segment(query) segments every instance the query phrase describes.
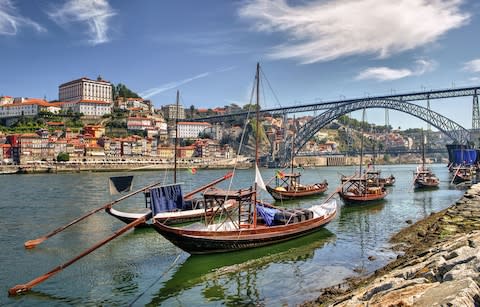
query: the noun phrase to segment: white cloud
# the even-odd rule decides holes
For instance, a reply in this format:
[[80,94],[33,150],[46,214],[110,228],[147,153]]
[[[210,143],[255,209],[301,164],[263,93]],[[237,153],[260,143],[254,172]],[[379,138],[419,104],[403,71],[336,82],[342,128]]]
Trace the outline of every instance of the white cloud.
[[412,75],[411,70],[407,69],[393,69],[386,67],[373,67],[365,70],[360,73],[360,74],[355,78],[359,80],[372,79],[382,80],[380,81],[393,80],[403,78]]
[[27,18],[18,15],[16,8],[11,0],[0,0],[0,35],[16,35],[18,32],[20,27],[28,26],[33,28],[39,32],[46,32],[46,29],[39,24]]
[[236,66],[228,66],[230,67],[226,67],[220,68],[212,72],[205,72],[192,77],[177,81],[170,82],[144,91],[139,95],[144,98],[148,98],[153,96],[171,89],[176,88],[182,85],[193,81],[199,79],[204,78],[211,75],[213,73],[220,73],[230,71],[236,68],[234,67]]
[[178,81],[175,81],[164,84],[157,87],[146,90],[144,92],[140,93],[140,96],[144,98],[148,98],[158,94],[177,87],[184,84],[188,83],[197,79],[203,78],[208,76],[212,73],[208,72],[206,72],[197,75],[193,77]]
[[416,76],[421,75],[434,69],[436,65],[436,63],[430,60],[420,59],[415,62],[416,66],[414,69],[405,69],[407,68],[399,69],[394,69],[387,67],[373,67],[366,69],[358,74],[356,78],[358,80],[374,79],[381,81],[387,81],[399,79],[411,76]]
[[480,59],[476,59],[465,63],[464,66],[464,70],[472,72],[480,72]]
[[48,13],[51,19],[61,25],[66,25],[73,22],[86,23],[88,27],[88,34],[90,38],[88,42],[94,45],[105,43],[109,41],[108,33],[109,29],[109,19],[117,14],[115,12],[110,6],[107,0],[68,0],[63,6]]
[[342,57],[361,54],[375,54],[382,58],[434,42],[451,29],[457,28],[467,23],[470,18],[470,14],[460,11],[460,7],[464,0],[405,0],[389,1],[367,0],[314,0],[305,4],[289,5],[286,0],[249,0],[239,11],[239,16],[253,21],[253,30],[270,33],[277,32],[285,33],[289,38],[285,43],[275,46],[269,55],[276,59],[294,58],[305,64],[336,59]]

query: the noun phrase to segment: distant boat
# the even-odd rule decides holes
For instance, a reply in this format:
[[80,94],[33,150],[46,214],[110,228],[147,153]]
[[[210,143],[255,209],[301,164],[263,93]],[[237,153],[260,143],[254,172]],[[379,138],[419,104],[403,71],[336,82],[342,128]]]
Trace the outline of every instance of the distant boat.
[[423,129],[422,131],[422,165],[418,166],[414,174],[414,189],[417,190],[437,188],[439,184],[439,179],[435,175],[430,168],[426,167],[425,162],[425,138],[423,134]]
[[473,166],[465,165],[460,165],[452,168],[453,175],[452,179],[452,183],[456,184],[468,181],[472,181],[474,177],[474,170]]
[[426,165],[422,165],[417,167],[416,171],[414,173],[414,189],[417,190],[436,188],[437,188],[439,184],[439,180],[431,170],[427,167],[424,166]]
[[[343,176],[341,177],[342,187],[340,193],[339,191],[340,196],[346,204],[358,204],[369,203],[381,200],[387,196],[387,192],[383,185],[380,182],[378,176],[371,177],[367,177],[367,174],[362,174],[363,154],[363,140],[364,138],[362,130],[361,143],[361,149],[360,158],[359,173],[349,177]],[[362,120],[364,120],[365,114],[365,108],[363,112]]]
[[377,184],[377,180],[378,180],[378,184],[385,186],[393,186],[395,183],[396,179],[393,174],[387,177],[381,177],[381,170],[375,168],[375,166],[371,166],[366,170],[365,175],[367,178],[367,184],[374,183],[372,184]]
[[267,190],[275,200],[289,200],[312,196],[320,195],[324,193],[328,188],[328,184],[326,180],[319,183],[303,185],[300,182],[301,173],[289,173],[285,174],[281,173],[281,175],[276,175],[276,184],[274,188],[269,185],[266,186]]
[[[294,153],[295,149],[294,145],[295,135],[295,128],[292,138],[290,165],[291,173],[284,173],[281,171],[276,171],[275,178],[275,186],[273,187],[269,185],[265,186],[269,194],[276,200],[289,200],[320,195],[324,193],[328,188],[328,184],[326,180],[318,183],[302,185],[300,181],[301,173],[294,173]],[[293,121],[295,127],[295,117]]]

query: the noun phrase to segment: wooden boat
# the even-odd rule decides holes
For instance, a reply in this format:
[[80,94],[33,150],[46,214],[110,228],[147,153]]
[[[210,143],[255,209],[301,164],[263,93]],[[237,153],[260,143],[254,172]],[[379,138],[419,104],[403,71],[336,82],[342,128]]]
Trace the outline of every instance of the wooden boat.
[[473,172],[473,168],[470,166],[462,165],[458,165],[460,166],[453,167],[453,172],[452,183],[456,184],[468,181],[472,181],[474,176]]
[[[284,174],[282,171],[277,171],[275,178],[275,187],[268,185],[266,187],[268,193],[276,200],[289,200],[319,195],[323,194],[328,188],[328,184],[326,180],[322,182],[312,184],[302,185],[300,181],[301,174],[294,172],[294,149],[295,131],[292,138],[292,144],[290,162],[291,173]],[[295,117],[294,122],[295,124]]]
[[311,196],[320,195],[324,193],[328,188],[328,184],[326,180],[322,182],[313,184],[303,185],[300,182],[301,173],[290,173],[288,174],[283,174],[280,176],[276,176],[276,186],[272,187],[269,185],[266,186],[267,190],[270,194],[275,200],[288,200]]
[[439,184],[439,180],[431,170],[423,165],[417,167],[416,171],[414,174],[414,189],[417,190],[428,189],[437,188]]
[[425,162],[425,137],[422,129],[422,165],[419,165],[414,173],[414,190],[418,190],[433,189],[438,187],[439,183],[439,179],[435,175],[430,168],[426,167]]
[[366,170],[365,174],[367,178],[367,184],[377,184],[377,180],[378,180],[378,184],[385,186],[393,186],[396,180],[392,173],[389,177],[381,177],[381,170],[377,169],[371,167]]
[[[339,193],[345,204],[354,204],[369,203],[382,200],[387,196],[387,192],[383,185],[380,182],[379,177],[379,173],[375,172],[371,172],[371,176],[366,172],[362,175],[363,153],[363,141],[364,137],[362,131],[361,141],[360,166],[359,173],[350,177],[342,176],[341,180],[342,184],[341,190]],[[365,115],[365,109],[363,109],[362,121],[364,121]]]
[[[261,208],[266,208],[271,210],[275,210],[273,224],[268,225],[264,219],[256,218],[256,222],[246,223],[242,223],[241,218],[238,222],[233,219],[226,222],[224,221],[218,223],[205,225],[193,224],[184,228],[168,226],[159,222],[154,219],[154,229],[178,247],[191,254],[202,254],[227,252],[263,246],[285,241],[309,234],[316,231],[331,221],[336,216],[336,200],[332,198],[331,202],[315,205],[307,209],[293,211],[293,210],[275,208],[256,202],[256,212]],[[239,191],[239,197],[243,194]],[[239,208],[244,208],[244,206],[239,206]]]
[[[234,191],[205,191],[203,195],[206,201],[216,202],[221,201],[225,204],[231,202],[236,203],[236,210],[229,212],[222,207],[214,218],[206,219],[205,224],[197,223],[182,227],[175,227],[166,225],[153,218],[154,229],[178,247],[191,254],[202,254],[228,252],[268,245],[300,237],[318,230],[331,221],[336,215],[337,209],[336,200],[321,202],[306,209],[302,208],[294,209],[283,209],[258,201],[257,196],[257,186],[266,189],[258,169],[258,137],[256,137],[256,149],[255,166],[256,174],[254,186],[248,189],[242,189]],[[255,131],[259,131],[259,117],[258,113],[260,68],[257,63],[256,85],[257,109],[256,114],[257,118]]]
[[353,177],[346,180],[343,184],[341,192],[340,190],[340,195],[343,200],[346,204],[358,204],[371,202],[378,201],[383,199],[387,196],[387,192],[385,188],[377,182],[375,183],[368,183],[366,177],[362,176],[363,177]]
[[[389,186],[393,186],[395,183],[396,179],[392,173],[389,177],[384,178],[380,176],[381,171],[376,169],[370,169],[369,167],[365,173],[365,175],[367,179],[367,185],[372,186],[381,185],[385,187]],[[343,183],[347,181],[348,181],[349,177],[342,174],[341,181]]]

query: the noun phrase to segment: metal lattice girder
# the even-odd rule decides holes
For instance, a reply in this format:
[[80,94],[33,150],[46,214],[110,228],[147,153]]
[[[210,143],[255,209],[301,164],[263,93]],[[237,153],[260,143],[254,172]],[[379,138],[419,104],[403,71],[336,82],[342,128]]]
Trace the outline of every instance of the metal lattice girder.
[[295,154],[304,146],[306,142],[312,138],[316,132],[329,123],[342,115],[358,110],[366,108],[385,108],[400,111],[411,115],[425,121],[444,133],[456,143],[461,144],[467,144],[470,139],[470,132],[455,122],[438,113],[421,106],[403,101],[390,99],[366,98],[367,99],[341,104],[324,112],[307,123],[299,129],[295,139]]
[[[410,101],[414,101],[438,99],[452,98],[456,97],[475,96],[480,91],[480,87],[469,87],[467,88],[463,88],[439,90],[407,93],[402,94],[390,95],[371,97],[371,99],[385,100]],[[362,98],[360,99],[354,99],[338,100],[326,102],[320,102],[296,106],[292,106],[279,108],[264,109],[260,111],[260,114],[264,114],[279,115],[287,113],[310,112],[320,110],[326,110],[331,108],[335,108],[346,103],[355,103],[365,100]],[[241,117],[246,117],[249,112],[240,112],[236,113],[191,119],[193,121],[204,121],[212,123],[217,122],[222,122]]]

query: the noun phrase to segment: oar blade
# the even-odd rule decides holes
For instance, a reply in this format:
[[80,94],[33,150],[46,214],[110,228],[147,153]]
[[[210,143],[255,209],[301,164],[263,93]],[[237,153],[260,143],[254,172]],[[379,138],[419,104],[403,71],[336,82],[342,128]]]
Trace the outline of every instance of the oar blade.
[[24,243],[24,247],[27,249],[32,249],[36,247],[36,246],[40,244],[48,238],[44,237],[40,237],[42,238],[33,239],[35,240],[30,240]]
[[13,287],[8,290],[8,295],[10,296],[14,296],[19,295],[23,293],[27,292],[31,289],[26,285],[24,284],[20,284]]

